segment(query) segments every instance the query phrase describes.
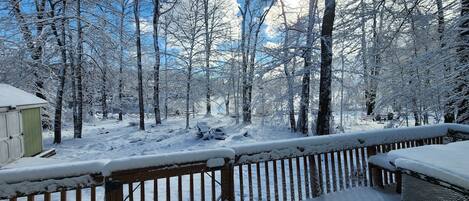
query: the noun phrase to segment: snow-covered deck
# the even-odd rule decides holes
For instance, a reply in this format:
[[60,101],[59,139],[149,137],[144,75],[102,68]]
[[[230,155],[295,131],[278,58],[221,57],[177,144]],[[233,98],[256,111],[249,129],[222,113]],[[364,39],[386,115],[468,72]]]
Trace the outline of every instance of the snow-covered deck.
[[[377,131],[359,132],[343,135],[322,136],[262,143],[202,151],[194,151],[155,155],[129,157],[117,159],[104,159],[71,163],[65,163],[0,170],[0,199],[40,194],[53,198],[65,195],[65,190],[77,193],[77,198],[90,197],[94,200],[120,201],[131,195],[147,197],[151,200],[156,194],[161,201],[170,197],[182,200],[194,199],[209,200],[213,198],[227,200],[262,200],[266,198],[297,200],[308,199],[314,196],[321,196],[317,200],[367,200],[371,197],[377,200],[395,200],[396,195],[370,189],[371,179],[367,164],[368,157],[377,153],[426,145],[442,143],[449,130],[469,133],[469,125],[442,124],[439,125]],[[387,174],[383,179],[386,186],[395,182],[392,174]],[[134,193],[129,193],[128,189],[133,189]],[[367,199],[359,199],[363,195]]]

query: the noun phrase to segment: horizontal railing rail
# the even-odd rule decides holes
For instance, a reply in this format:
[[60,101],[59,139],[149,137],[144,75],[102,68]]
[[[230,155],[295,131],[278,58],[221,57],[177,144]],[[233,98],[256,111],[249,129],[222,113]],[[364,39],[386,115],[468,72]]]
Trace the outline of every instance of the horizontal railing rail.
[[391,150],[407,148],[429,144],[441,144],[449,134],[454,137],[456,133],[469,134],[469,125],[442,124],[409,128],[390,129],[334,135],[309,137],[209,150],[184,152],[160,155],[141,156],[110,160],[102,160],[0,170],[0,199],[18,200],[22,199],[33,200],[38,196],[43,196],[45,201],[52,200],[67,200],[68,195],[75,192],[75,200],[81,200],[85,196],[89,196],[91,200],[105,200],[114,201],[151,199],[156,200],[294,200],[300,200],[359,186],[372,186],[372,177],[379,177],[383,185],[391,185],[396,179],[393,173],[384,171],[378,174],[369,172],[367,158],[372,155],[387,152]]

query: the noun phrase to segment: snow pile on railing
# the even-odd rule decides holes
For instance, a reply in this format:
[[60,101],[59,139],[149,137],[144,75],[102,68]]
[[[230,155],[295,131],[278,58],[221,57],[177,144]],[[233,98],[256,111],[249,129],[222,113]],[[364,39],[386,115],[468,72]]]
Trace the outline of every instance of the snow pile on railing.
[[159,155],[152,155],[132,157],[113,160],[106,164],[102,172],[104,176],[109,176],[113,172],[124,170],[145,168],[152,167],[169,166],[167,165],[176,166],[180,164],[199,162],[207,162],[207,167],[219,167],[224,165],[224,160],[225,158],[233,160],[235,156],[234,150],[226,148],[222,149],[217,149],[197,151],[193,151],[181,152]]
[[308,155],[337,151],[361,147],[365,147],[369,146],[414,140],[425,139],[446,136],[448,129],[463,132],[469,132],[469,126],[457,124],[440,124],[436,125],[422,126],[417,127],[376,130],[333,135],[319,136],[301,138],[297,139],[276,141],[265,143],[259,143],[248,145],[233,147],[236,153],[236,163],[239,164],[245,163],[280,159],[284,158]]
[[100,175],[102,169],[109,160],[97,160],[95,161],[74,162],[49,165],[44,165],[32,167],[26,167],[11,169],[0,170],[0,197],[4,197],[13,196],[19,193],[27,195],[28,194],[38,192],[44,192],[57,190],[57,187],[68,188],[76,188],[77,185],[86,186],[97,183],[92,175]]

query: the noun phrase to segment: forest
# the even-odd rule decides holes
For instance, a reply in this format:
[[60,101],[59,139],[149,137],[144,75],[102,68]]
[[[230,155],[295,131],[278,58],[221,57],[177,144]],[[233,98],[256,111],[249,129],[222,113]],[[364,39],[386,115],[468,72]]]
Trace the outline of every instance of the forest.
[[387,118],[393,120],[389,127],[415,126],[442,123],[469,124],[469,0],[116,0],[3,0],[0,4],[0,83],[6,83],[35,94],[49,103],[43,110],[43,127],[54,133],[54,143],[61,144],[63,127],[73,128],[73,138],[82,138],[83,123],[101,120],[135,118],[140,131],[150,124],[157,127],[171,117],[185,118],[181,128],[192,129],[195,115],[211,116],[222,115],[233,119],[234,123],[246,126],[254,124],[280,125],[302,135],[324,135],[343,132],[343,115],[352,111],[364,112],[366,118],[375,119]]

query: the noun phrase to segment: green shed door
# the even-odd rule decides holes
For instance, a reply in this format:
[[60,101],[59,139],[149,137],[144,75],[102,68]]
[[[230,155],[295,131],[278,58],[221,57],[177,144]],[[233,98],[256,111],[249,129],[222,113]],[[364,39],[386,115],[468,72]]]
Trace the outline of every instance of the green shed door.
[[42,132],[41,119],[40,108],[34,108],[30,109],[26,109],[21,111],[22,118],[22,122],[24,138],[24,156],[28,157],[33,156],[41,152],[42,152]]

